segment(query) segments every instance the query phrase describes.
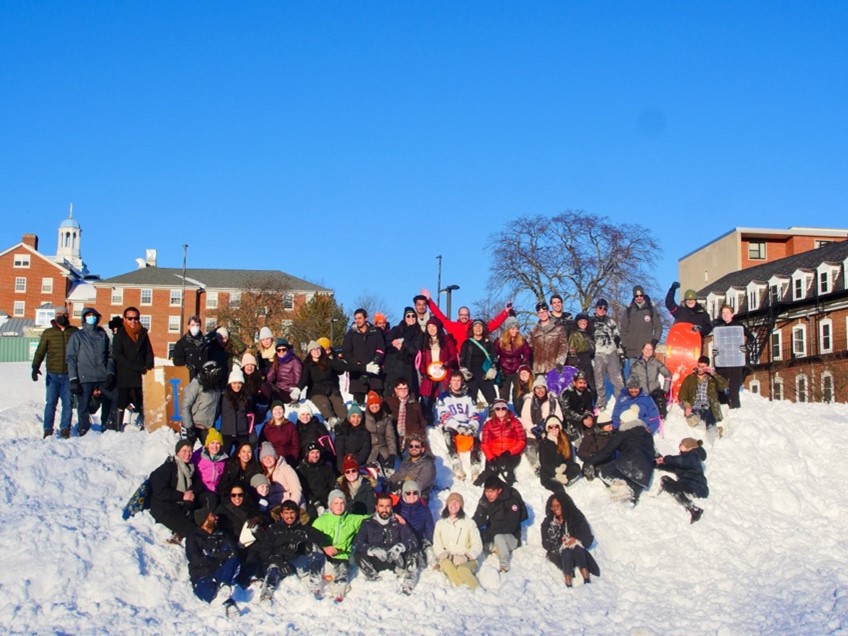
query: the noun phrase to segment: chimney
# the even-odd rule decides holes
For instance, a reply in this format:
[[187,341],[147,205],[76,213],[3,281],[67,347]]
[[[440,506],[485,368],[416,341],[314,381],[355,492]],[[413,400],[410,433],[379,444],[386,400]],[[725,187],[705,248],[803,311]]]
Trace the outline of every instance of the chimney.
[[23,234],[21,242],[37,251],[38,249],[38,239],[37,235],[28,233],[27,234]]

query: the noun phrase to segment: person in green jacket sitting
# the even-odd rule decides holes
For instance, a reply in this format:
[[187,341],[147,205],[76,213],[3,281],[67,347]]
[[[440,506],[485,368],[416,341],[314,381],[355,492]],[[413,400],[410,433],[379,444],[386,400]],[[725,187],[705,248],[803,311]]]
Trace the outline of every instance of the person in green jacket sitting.
[[346,512],[346,496],[341,490],[335,489],[329,495],[327,504],[328,509],[314,521],[313,527],[330,537],[331,547],[324,550],[327,555],[324,580],[328,583],[330,591],[337,601],[341,601],[349,589],[349,563],[353,541],[358,532],[363,521],[371,516],[367,514],[360,515]]

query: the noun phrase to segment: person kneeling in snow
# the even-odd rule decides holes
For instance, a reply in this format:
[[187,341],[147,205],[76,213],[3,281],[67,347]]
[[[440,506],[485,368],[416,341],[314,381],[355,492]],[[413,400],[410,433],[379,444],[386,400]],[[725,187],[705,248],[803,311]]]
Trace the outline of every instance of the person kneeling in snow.
[[571,587],[575,567],[579,568],[584,584],[590,583],[590,573],[599,576],[600,571],[588,548],[594,540],[590,527],[585,517],[569,496],[565,492],[552,494],[546,502],[546,516],[542,523],[541,532],[542,545],[546,551],[547,558],[563,572],[566,586]]
[[363,522],[353,543],[354,559],[363,575],[369,580],[376,580],[381,571],[392,570],[401,577],[403,594],[410,594],[415,585],[417,572],[419,544],[414,532],[407,522],[401,517],[393,513],[391,495],[381,493],[377,498],[375,514]]
[[236,552],[236,548],[229,536],[217,528],[217,514],[203,507],[194,513],[195,521],[199,527],[186,537],[186,554],[188,561],[189,574],[195,596],[210,604],[218,596],[225,599],[223,603],[227,615],[233,615],[238,612],[238,608],[231,595],[232,589],[240,569],[240,563]]
[[679,503],[686,508],[690,515],[690,523],[694,523],[699,520],[703,513],[702,509],[692,503],[688,497],[689,494],[699,498],[708,498],[709,491],[702,463],[706,458],[706,452],[702,447],[704,442],[691,438],[684,438],[679,445],[680,454],[676,456],[671,455],[657,458],[656,463],[657,468],[675,473],[677,480],[669,476],[662,476],[661,481],[661,490],[672,494]]
[[346,495],[340,490],[336,489],[331,492],[328,498],[327,506],[328,510],[313,522],[313,527],[325,534],[332,542],[331,548],[323,550],[327,556],[324,578],[330,583],[333,596],[338,600],[343,599],[348,589],[350,551],[354,538],[358,532],[362,523],[370,515],[359,515],[346,512]]
[[728,387],[727,381],[710,367],[710,362],[708,356],[701,356],[698,360],[696,371],[685,378],[680,388],[678,395],[679,404],[684,409],[684,415],[689,426],[694,427],[703,421],[710,439],[715,435],[717,423],[723,419],[718,395]]
[[403,485],[400,498],[394,507],[394,511],[405,520],[414,532],[420,547],[420,559],[422,567],[426,566],[429,549],[433,542],[434,520],[427,504],[421,497],[420,486],[413,480],[407,480]]
[[[300,521],[300,509],[296,503],[288,500],[270,512],[274,522],[260,540],[259,551],[265,570],[265,575],[260,600],[271,600],[274,592],[283,578],[295,574],[301,578],[308,577],[308,589],[316,596],[320,595],[321,578],[325,560],[324,555],[333,552],[330,548],[330,540],[328,536],[311,526],[303,526]],[[316,544],[321,550],[315,549]]]
[[500,572],[504,573],[509,571],[512,553],[520,544],[521,523],[528,518],[526,507],[520,494],[512,487],[506,484],[493,474],[487,478],[484,484],[484,493],[478,503],[473,519],[479,528],[482,540],[490,552],[494,553],[498,556]]

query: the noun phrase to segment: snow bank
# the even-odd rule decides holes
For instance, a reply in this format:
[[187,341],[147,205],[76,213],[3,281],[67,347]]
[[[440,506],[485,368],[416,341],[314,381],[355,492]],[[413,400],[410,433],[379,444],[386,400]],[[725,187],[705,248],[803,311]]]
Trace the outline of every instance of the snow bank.
[[[349,597],[340,605],[311,598],[297,581],[284,581],[272,607],[259,606],[257,590],[239,591],[243,615],[234,623],[192,596],[183,550],[164,543],[170,532],[155,525],[147,512],[124,522],[120,510],[139,483],[171,452],[176,438],[170,431],[91,434],[81,439],[41,441],[43,383],[31,383],[27,364],[0,364],[0,464],[3,472],[0,516],[0,625],[9,633],[167,632],[314,633],[492,633],[537,634],[566,630],[597,634],[738,634],[771,633],[812,634],[844,633],[848,628],[848,540],[845,533],[848,509],[843,489],[846,475],[848,408],[844,405],[800,405],[768,402],[756,396],[743,395],[743,409],[728,416],[729,436],[708,447],[707,474],[711,491],[701,522],[690,526],[687,513],[669,496],[645,493],[637,507],[610,503],[600,481],[576,483],[569,492],[591,522],[596,538],[594,553],[603,574],[589,586],[566,589],[558,572],[544,557],[538,533],[548,494],[522,464],[517,487],[529,506],[531,521],[508,574],[499,576],[491,556],[479,572],[484,590],[453,590],[441,574],[427,570],[410,598],[401,596],[396,582],[354,579]],[[694,435],[677,412],[666,423],[665,438],[656,440],[661,453],[675,453],[679,438]],[[440,459],[438,487],[459,489],[472,513],[481,491],[467,484],[456,485]],[[442,490],[431,509],[438,514],[449,490]],[[444,455],[441,436],[430,436],[436,453]]]

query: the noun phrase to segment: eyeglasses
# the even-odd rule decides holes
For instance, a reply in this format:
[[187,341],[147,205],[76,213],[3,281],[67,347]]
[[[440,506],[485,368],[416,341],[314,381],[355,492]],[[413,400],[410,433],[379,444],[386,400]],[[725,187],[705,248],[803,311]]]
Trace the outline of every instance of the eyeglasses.
[[494,411],[504,411],[509,410],[505,407],[494,407]]
[[344,471],[344,474],[358,474],[360,470],[356,469],[349,469]]
[[408,491],[403,493],[405,496],[409,496],[412,495],[417,496],[420,494],[419,491]]
[[275,349],[277,350],[275,351],[280,352],[284,352],[288,350],[287,347],[279,347]]
[[244,493],[231,493],[231,498],[242,498],[244,497]]
[[418,444],[410,444],[408,447],[411,449],[418,449],[422,448],[422,445]]
[[133,322],[135,322],[139,321],[139,316],[125,316],[125,320]]

